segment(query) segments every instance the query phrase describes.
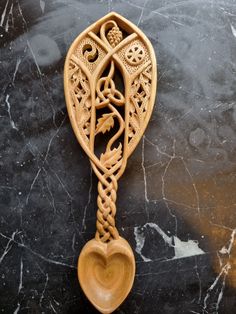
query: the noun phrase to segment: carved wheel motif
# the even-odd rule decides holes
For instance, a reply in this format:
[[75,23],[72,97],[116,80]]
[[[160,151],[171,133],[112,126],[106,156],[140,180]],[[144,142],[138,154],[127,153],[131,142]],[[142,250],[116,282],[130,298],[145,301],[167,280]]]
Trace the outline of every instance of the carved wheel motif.
[[145,56],[145,55],[144,51],[142,47],[138,45],[133,45],[129,48],[128,48],[125,54],[126,61],[131,65],[139,65],[143,60]]

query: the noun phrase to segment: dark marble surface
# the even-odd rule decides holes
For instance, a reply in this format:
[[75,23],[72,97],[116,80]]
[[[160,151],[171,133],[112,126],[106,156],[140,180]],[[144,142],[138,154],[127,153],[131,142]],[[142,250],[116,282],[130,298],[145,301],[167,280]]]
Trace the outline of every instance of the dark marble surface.
[[96,205],[96,178],[92,175],[87,157],[77,143],[67,116],[63,88],[63,66],[66,53],[74,38],[90,24],[112,10],[117,11],[140,27],[152,42],[158,59],[159,85],[156,105],[145,136],[130,159],[125,173],[119,184],[117,224],[122,236],[129,240],[135,252],[137,270],[134,286],[127,300],[117,309],[118,314],[185,313],[235,313],[236,305],[236,174],[236,100],[236,0],[194,0],[184,1],[128,0],[99,1],[47,0],[0,0],[0,70],[1,74],[0,119],[1,146],[0,154],[0,313],[97,313],[84,296],[78,283],[76,270],[77,258],[83,245],[94,236]]

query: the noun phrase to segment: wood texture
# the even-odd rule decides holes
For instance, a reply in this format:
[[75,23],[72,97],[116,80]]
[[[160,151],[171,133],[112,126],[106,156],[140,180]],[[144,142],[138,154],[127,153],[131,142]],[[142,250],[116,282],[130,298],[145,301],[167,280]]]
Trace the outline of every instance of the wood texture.
[[83,290],[88,297],[91,303],[102,313],[111,313],[121,304],[128,294],[133,284],[135,272],[135,262],[132,250],[127,241],[121,237],[117,240],[113,240],[108,243],[99,242],[95,239],[89,241],[84,247],[80,255],[78,266],[78,274],[81,286]]
[[78,275],[81,286],[87,297],[101,313],[111,313],[121,304],[128,294],[133,284],[135,269],[135,263],[132,250],[127,242],[119,236],[115,223],[118,180],[124,172],[128,158],[136,147],[144,132],[151,115],[155,99],[157,79],[156,62],[155,55],[151,44],[144,34],[134,25],[116,13],[112,12],[93,24],[75,39],[68,52],[65,64],[64,77],[65,96],[70,120],[77,139],[88,156],[92,167],[98,178],[97,218],[95,239],[88,242],[84,247],[80,255],[78,265]]

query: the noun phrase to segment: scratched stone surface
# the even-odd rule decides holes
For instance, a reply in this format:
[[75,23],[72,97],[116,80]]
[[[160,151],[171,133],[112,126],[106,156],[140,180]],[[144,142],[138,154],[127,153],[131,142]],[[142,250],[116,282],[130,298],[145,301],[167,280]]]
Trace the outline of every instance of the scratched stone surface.
[[67,51],[74,38],[93,22],[113,10],[121,14],[138,26],[150,39],[157,55],[159,80],[158,95],[154,111],[145,136],[129,160],[126,171],[119,185],[117,209],[117,225],[121,235],[129,241],[135,253],[137,268],[134,286],[129,296],[115,313],[124,314],[235,313],[236,303],[236,174],[236,2],[232,0],[201,1],[125,0],[96,1],[54,0],[2,0],[0,4],[0,77],[1,88],[0,103],[0,272],[0,313],[97,313],[83,295],[77,280],[77,258],[85,242],[93,237],[95,232],[97,181],[90,169],[88,160],[76,140],[68,119],[63,90],[63,65]]

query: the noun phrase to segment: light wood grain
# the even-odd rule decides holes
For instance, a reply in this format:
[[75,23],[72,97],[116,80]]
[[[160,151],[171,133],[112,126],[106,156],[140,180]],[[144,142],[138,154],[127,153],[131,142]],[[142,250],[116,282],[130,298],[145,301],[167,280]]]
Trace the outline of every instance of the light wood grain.
[[[128,243],[120,236],[115,224],[116,204],[118,181],[125,169],[128,159],[140,140],[145,130],[151,115],[155,99],[157,80],[156,61],[154,51],[151,44],[147,38],[137,27],[117,13],[112,12],[99,20],[88,28],[75,39],[68,52],[65,63],[64,74],[64,84],[67,107],[71,123],[76,136],[80,144],[90,159],[91,165],[98,179],[97,217],[95,238],[85,245],[80,255],[78,263],[78,275],[81,287],[92,304],[102,313],[111,313],[122,303],[128,294],[133,284],[135,272],[135,264],[133,252]],[[117,86],[117,72],[121,73],[123,84],[123,90]],[[100,140],[106,146],[102,152],[97,153],[97,144]]]
[[84,247],[80,255],[78,265],[78,274],[81,287],[93,305],[102,313],[112,313],[124,300],[128,294],[133,284],[135,272],[135,262],[132,250],[127,241],[120,237],[119,239],[111,241],[107,243],[100,242],[95,239],[89,241]]

